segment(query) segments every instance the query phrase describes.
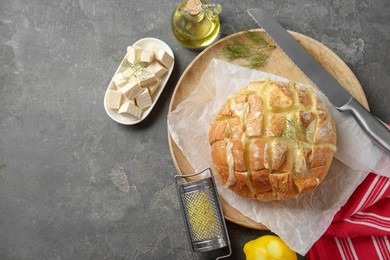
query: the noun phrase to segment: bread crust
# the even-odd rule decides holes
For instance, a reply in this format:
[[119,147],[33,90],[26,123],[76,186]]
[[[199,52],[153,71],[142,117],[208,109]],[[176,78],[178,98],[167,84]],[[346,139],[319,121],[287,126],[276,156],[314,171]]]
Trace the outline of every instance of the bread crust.
[[288,84],[266,80],[253,82],[225,101],[210,128],[209,135],[212,160],[216,174],[224,185],[238,194],[250,198],[263,201],[280,200],[289,199],[314,190],[326,176],[336,149],[336,128],[332,116],[323,101],[309,88],[298,87],[293,83]]

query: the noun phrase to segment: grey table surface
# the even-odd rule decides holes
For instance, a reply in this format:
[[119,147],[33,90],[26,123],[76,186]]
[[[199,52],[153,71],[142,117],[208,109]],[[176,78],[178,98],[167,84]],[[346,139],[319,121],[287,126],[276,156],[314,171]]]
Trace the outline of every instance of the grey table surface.
[[[167,116],[169,103],[176,84],[185,69],[198,53],[184,48],[177,43],[171,33],[170,24],[171,13],[179,1],[49,0],[1,0],[0,6],[0,259],[191,259],[177,198],[173,177],[176,172],[170,153],[167,138]],[[246,13],[247,8],[263,8],[276,17],[285,28],[305,34],[324,44],[342,58],[355,74],[362,85],[372,112],[386,122],[390,121],[389,93],[390,71],[390,4],[389,0],[335,0],[269,1],[222,1],[221,30],[222,37],[244,29],[258,27]],[[131,126],[119,125],[110,119],[104,111],[103,98],[106,88],[118,65],[118,57],[124,56],[127,46],[144,37],[154,37],[163,40],[173,49],[176,59],[174,72],[152,114],[142,124]],[[234,253],[231,259],[245,259],[242,248],[247,241],[271,232],[254,230],[227,223]]]

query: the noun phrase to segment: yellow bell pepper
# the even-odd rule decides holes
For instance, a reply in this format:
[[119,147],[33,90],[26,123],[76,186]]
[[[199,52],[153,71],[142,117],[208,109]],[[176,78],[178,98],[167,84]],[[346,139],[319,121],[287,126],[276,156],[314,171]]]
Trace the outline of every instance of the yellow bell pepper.
[[246,256],[246,260],[289,260],[297,260],[297,254],[288,247],[283,241],[283,240],[276,236],[272,235],[266,235],[253,240],[247,242],[244,246],[243,250]]

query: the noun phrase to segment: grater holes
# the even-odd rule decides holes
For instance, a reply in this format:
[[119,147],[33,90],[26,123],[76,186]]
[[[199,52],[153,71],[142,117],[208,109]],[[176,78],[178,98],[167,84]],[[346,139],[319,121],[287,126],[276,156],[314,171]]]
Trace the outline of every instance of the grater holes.
[[216,203],[216,199],[212,190],[209,187],[202,190],[195,191],[183,194],[182,195],[185,217],[187,222],[190,235],[192,243],[197,242],[205,241],[223,237],[223,233],[221,220],[222,216],[219,216],[218,206]]

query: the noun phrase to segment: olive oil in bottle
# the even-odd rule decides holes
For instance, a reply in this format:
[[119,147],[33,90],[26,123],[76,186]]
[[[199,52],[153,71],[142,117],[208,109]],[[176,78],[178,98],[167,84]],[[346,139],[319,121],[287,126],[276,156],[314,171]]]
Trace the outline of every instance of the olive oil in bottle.
[[198,0],[188,0],[179,4],[172,15],[172,30],[175,37],[183,46],[193,49],[203,49],[215,41],[219,37],[220,25],[219,16],[218,16],[222,9],[221,5],[217,4],[212,4]]

